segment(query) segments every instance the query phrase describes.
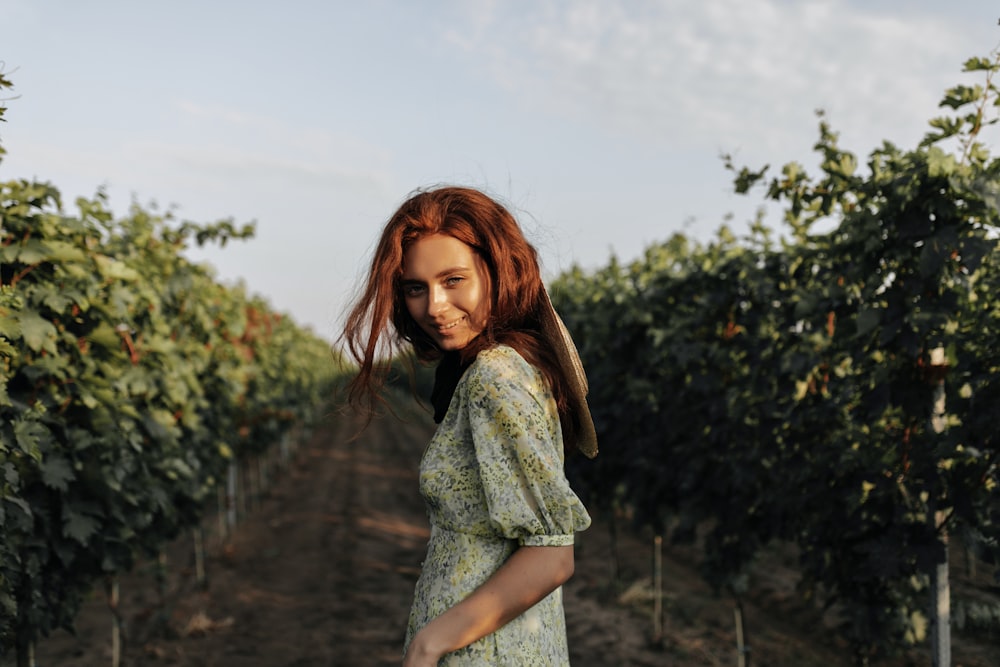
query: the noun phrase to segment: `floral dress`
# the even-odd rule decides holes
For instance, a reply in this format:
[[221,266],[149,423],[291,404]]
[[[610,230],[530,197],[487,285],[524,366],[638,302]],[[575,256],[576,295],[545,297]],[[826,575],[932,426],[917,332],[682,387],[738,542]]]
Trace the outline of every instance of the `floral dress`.
[[[568,483],[563,470],[563,444],[556,404],[540,372],[528,363],[513,349],[503,345],[481,352],[459,381],[445,416],[426,449],[420,465],[420,489],[426,503],[431,526],[428,549],[416,587],[406,635],[406,646],[419,629],[473,592],[491,576],[519,545],[548,546],[573,545],[574,533],[590,526],[589,514]],[[561,587],[491,635],[441,658],[440,666],[479,665],[556,666],[569,665]]]

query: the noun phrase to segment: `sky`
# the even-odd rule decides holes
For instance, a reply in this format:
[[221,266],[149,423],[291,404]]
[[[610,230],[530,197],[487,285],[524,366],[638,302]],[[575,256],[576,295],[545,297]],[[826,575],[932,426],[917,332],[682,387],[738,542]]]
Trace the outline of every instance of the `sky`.
[[[177,218],[206,223],[225,218],[257,223],[255,239],[188,253],[214,266],[221,282],[238,283],[325,338],[335,340],[346,308],[364,275],[376,237],[387,218],[413,190],[448,183],[482,188],[512,209],[539,252],[547,279],[575,266],[591,269],[640,257],[645,248],[678,232],[709,241],[724,222],[741,234],[762,200],[735,195],[720,155],[731,154],[737,164],[757,167],[797,161],[816,174],[817,109],[823,109],[842,146],[863,158],[885,140],[910,149],[923,137],[947,87],[982,82],[960,70],[970,56],[988,56],[1000,43],[1000,7],[995,0],[353,0],[171,0],[0,0],[0,68],[13,81],[0,140],[9,153],[0,164],[0,180],[25,178],[50,182],[62,191],[66,212],[72,215],[74,198],[106,191],[113,212],[123,217],[133,202],[173,210]],[[986,144],[998,143],[992,127]]]

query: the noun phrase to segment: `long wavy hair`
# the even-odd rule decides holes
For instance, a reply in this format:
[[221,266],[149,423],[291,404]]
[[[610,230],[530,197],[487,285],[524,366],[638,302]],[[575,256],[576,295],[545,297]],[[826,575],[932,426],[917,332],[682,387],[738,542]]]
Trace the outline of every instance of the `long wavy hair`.
[[409,247],[421,238],[436,234],[447,234],[467,244],[485,263],[491,280],[490,313],[484,330],[459,352],[462,364],[471,362],[480,351],[502,343],[510,346],[541,371],[556,398],[566,449],[575,447],[578,426],[572,412],[577,407],[550,343],[541,334],[540,316],[547,303],[536,250],[526,239],[514,216],[501,204],[478,190],[466,187],[448,186],[418,191],[409,197],[388,220],[378,242],[364,286],[347,317],[341,339],[348,354],[358,363],[358,370],[348,386],[348,402],[373,417],[387,373],[387,365],[378,362],[383,353],[404,351],[408,343],[420,361],[441,360],[443,353],[412,318],[404,302],[401,284],[404,256]]

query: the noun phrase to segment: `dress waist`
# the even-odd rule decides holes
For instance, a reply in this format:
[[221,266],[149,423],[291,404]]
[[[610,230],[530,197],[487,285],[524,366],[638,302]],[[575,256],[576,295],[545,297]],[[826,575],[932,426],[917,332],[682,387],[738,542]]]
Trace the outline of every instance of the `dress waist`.
[[486,526],[480,525],[455,525],[440,520],[430,519],[430,527],[432,539],[435,531],[442,533],[465,536],[483,540],[502,542],[510,541],[509,539]]

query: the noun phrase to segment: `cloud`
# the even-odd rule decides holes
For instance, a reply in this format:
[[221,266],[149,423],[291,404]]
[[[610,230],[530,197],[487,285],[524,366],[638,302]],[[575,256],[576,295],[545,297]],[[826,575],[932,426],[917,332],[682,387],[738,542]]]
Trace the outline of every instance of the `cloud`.
[[833,125],[871,148],[890,132],[909,142],[922,136],[945,87],[958,82],[961,63],[970,56],[968,35],[932,16],[911,12],[890,15],[852,5],[844,0],[813,0],[793,3],[780,0],[691,0],[661,3],[590,0],[541,0],[501,12],[494,3],[446,35],[455,47],[479,56],[499,85],[551,113],[602,124],[621,134],[675,148],[714,142],[719,149],[743,146],[766,152],[801,147],[802,132],[815,139],[814,109],[825,108]]

